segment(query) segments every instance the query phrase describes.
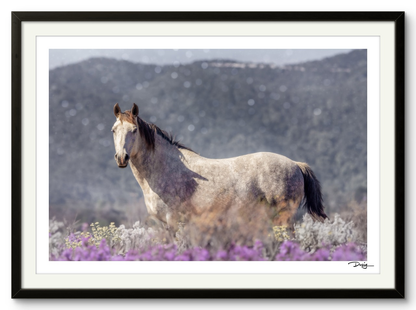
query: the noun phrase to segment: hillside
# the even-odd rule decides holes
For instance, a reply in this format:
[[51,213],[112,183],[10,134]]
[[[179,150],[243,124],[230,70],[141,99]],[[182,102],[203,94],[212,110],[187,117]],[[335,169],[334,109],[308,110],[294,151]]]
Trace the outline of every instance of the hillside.
[[323,60],[281,67],[237,62],[230,60],[201,61],[179,66],[155,66],[103,58],[97,58],[50,70],[50,215],[74,219],[75,213],[83,221],[99,220],[122,222],[145,213],[140,188],[129,169],[119,169],[114,160],[114,147],[110,130],[115,119],[111,109],[117,101],[123,110],[130,108],[133,102],[139,105],[141,117],[176,135],[181,142],[205,157],[223,158],[261,151],[280,153],[294,160],[308,162],[321,182],[325,203],[331,213],[355,198],[359,200],[365,198],[367,173],[367,56],[366,51],[357,50]]

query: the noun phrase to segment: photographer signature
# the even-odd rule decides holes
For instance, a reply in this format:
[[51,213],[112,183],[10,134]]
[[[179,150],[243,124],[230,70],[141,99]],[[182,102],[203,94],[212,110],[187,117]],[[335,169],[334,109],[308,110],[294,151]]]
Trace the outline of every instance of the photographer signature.
[[369,267],[374,267],[374,265],[368,265],[368,264],[364,262],[365,263],[356,262],[358,261],[354,261],[352,262],[347,263],[349,264],[353,264],[353,267],[360,267],[364,269],[367,269]]

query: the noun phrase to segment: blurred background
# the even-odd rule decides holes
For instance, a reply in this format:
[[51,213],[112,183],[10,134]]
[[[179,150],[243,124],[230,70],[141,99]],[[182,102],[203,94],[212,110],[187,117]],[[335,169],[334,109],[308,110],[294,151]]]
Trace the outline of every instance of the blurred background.
[[225,59],[243,62],[248,62],[263,63],[279,65],[290,64],[320,59],[342,53],[345,53],[351,50],[333,49],[317,49],[301,50],[295,49],[270,49],[266,50],[252,49],[201,49],[183,50],[175,49],[171,50],[159,49],[143,49],[139,50],[133,49],[56,49],[50,51],[49,64],[49,69],[79,62],[91,58],[101,57],[132,61],[136,63],[165,65],[180,64],[188,64],[198,60],[216,60]]
[[203,156],[213,158],[225,158],[263,151],[279,153],[297,161],[305,161],[311,166],[321,183],[327,214],[360,212],[366,208],[367,174],[367,56],[366,50],[255,50],[50,50],[49,144],[50,218],[55,217],[59,220],[108,223],[131,225],[138,220],[143,221],[147,215],[140,188],[130,169],[119,169],[114,160],[114,149],[111,128],[115,120],[112,109],[117,101],[123,110],[130,109],[133,102],[139,105],[140,117],[173,134],[185,145]]

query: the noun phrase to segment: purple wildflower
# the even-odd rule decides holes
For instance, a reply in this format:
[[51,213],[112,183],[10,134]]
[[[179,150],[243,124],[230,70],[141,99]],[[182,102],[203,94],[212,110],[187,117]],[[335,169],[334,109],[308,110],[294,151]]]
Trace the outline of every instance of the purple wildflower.
[[[144,251],[130,250],[124,255],[120,255],[114,254],[104,238],[99,244],[98,247],[92,242],[91,237],[82,237],[70,234],[67,241],[80,243],[79,247],[64,249],[58,254],[51,254],[50,259],[61,261],[211,261],[215,260],[220,261],[260,261],[268,259],[263,256],[263,245],[261,241],[256,241],[253,246],[247,246],[231,244],[228,248],[222,249],[215,252],[211,252],[207,249],[199,247],[192,248],[187,250],[182,253],[178,253],[177,246],[173,244],[161,245],[154,245]],[[299,244],[293,241],[284,241],[280,247],[280,251],[275,257],[277,261],[327,261],[331,255],[329,246],[324,245],[314,253],[309,253],[302,250]],[[338,247],[332,254],[332,260],[337,261],[362,261],[366,260],[366,255],[362,251],[359,246],[353,243],[349,243]]]
[[228,259],[228,255],[227,251],[221,250],[217,252],[216,257],[215,255],[216,260],[225,261],[230,260]]

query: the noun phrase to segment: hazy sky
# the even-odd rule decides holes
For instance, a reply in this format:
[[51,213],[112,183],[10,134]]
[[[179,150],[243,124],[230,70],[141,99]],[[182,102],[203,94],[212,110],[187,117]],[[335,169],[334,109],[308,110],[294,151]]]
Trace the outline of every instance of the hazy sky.
[[153,49],[52,49],[50,52],[49,63],[50,69],[60,66],[78,62],[93,57],[106,57],[144,63],[161,65],[178,63],[188,63],[199,60],[226,59],[246,62],[271,63],[278,65],[297,63],[312,60],[316,60],[342,53],[346,53],[351,50],[335,49],[236,49],[181,49],[177,50],[167,49],[161,49],[157,50]]

